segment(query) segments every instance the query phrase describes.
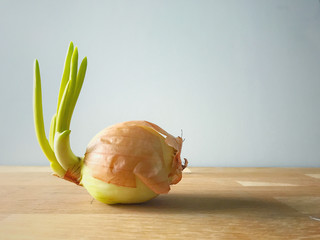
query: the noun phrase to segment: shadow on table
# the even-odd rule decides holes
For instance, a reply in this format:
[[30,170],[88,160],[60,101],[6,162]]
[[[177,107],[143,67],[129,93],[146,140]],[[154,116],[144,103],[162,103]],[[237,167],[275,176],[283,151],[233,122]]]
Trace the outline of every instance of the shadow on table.
[[244,197],[207,195],[185,194],[170,194],[166,195],[162,195],[146,203],[129,205],[112,205],[116,208],[124,208],[129,211],[136,211],[154,213],[188,214],[191,213],[219,213],[238,212],[246,214],[250,211],[260,212],[269,215],[284,213],[292,213],[293,209],[271,198],[267,199],[263,199],[251,197]]

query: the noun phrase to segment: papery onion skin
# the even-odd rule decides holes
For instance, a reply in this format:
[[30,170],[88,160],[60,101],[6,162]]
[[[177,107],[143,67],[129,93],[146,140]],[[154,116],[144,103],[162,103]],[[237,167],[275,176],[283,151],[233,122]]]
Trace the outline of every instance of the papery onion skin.
[[169,192],[170,188],[170,184],[175,184],[179,182],[181,178],[183,168],[181,163],[180,156],[182,141],[180,137],[175,138],[156,125],[146,121],[131,121],[117,124],[116,124],[105,129],[95,136],[88,145],[86,153],[83,160],[83,167],[81,184],[85,187],[92,196],[102,202],[110,204],[115,203],[134,203],[143,202],[153,198],[160,194]]

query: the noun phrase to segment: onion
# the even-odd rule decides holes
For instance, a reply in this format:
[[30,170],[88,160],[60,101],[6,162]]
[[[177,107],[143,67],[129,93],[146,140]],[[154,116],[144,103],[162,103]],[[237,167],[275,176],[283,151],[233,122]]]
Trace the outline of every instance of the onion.
[[49,141],[46,137],[43,120],[40,71],[38,61],[35,59],[34,72],[34,119],[37,138],[41,148],[50,162],[54,175],[82,186],[96,199],[106,204],[127,203],[138,203],[147,201],[161,194],[169,193],[171,184],[176,184],[182,179],[182,171],[187,165],[187,160],[182,164],[180,157],[183,140],[179,137],[174,137],[155,124],[145,121],[129,121],[109,126],[96,135],[90,142],[83,157],[77,156],[71,151],[69,137],[71,132],[69,128],[72,116],[85,76],[87,65],[87,57],[84,58],[78,70],[78,50],[71,41],[67,54],[58,98],[57,111],[52,118],[50,128]]

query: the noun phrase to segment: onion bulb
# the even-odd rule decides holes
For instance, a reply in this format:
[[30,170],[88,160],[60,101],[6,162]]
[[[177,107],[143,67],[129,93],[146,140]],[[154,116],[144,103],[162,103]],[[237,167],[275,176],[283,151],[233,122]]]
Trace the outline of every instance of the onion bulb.
[[33,100],[35,129],[38,141],[42,150],[50,162],[51,168],[56,176],[82,186],[96,199],[106,204],[127,203],[138,203],[147,201],[161,194],[168,193],[170,189],[170,185],[178,183],[182,177],[182,172],[188,163],[185,158],[182,164],[180,156],[183,141],[181,137],[174,137],[158,126],[147,121],[128,121],[110,126],[101,131],[89,142],[84,156],[78,157],[71,151],[69,138],[71,118],[84,81],[87,65],[87,57],[83,59],[78,70],[78,50],[71,41],[68,49],[58,97],[57,110],[51,121],[49,139],[47,139],[44,128],[40,72],[39,63],[35,59],[34,70],[34,95]]

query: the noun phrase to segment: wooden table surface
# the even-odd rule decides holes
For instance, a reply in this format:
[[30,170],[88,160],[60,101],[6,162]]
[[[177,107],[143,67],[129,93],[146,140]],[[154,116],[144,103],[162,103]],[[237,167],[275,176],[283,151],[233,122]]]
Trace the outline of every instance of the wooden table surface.
[[185,173],[181,182],[173,187],[169,194],[163,195],[144,204],[128,205],[106,205],[95,200],[83,188],[50,175],[50,169],[46,167],[12,167],[0,166],[0,239],[143,239],[320,239],[320,168],[189,168],[192,173]]

